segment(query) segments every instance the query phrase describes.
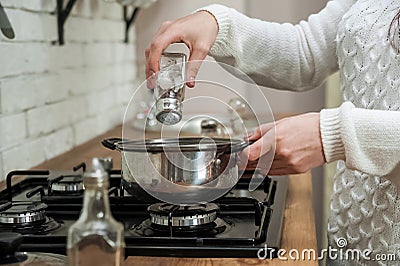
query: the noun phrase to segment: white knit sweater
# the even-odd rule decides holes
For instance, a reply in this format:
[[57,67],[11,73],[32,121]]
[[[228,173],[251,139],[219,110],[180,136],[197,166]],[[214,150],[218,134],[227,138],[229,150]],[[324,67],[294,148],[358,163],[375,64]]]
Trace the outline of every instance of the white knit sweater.
[[[328,228],[329,245],[333,248],[337,248],[336,242],[340,237],[347,240],[346,248],[369,249],[373,251],[372,258],[377,254],[397,253],[397,262],[385,263],[396,265],[400,262],[400,198],[398,194],[400,181],[400,57],[390,45],[387,35],[390,23],[400,7],[400,2],[392,0],[333,0],[321,11],[296,25],[272,23],[249,18],[232,9],[218,5],[213,5],[203,8],[215,16],[219,25],[219,33],[210,54],[219,61],[238,67],[245,72],[259,84],[274,88],[300,91],[313,88],[322,83],[333,71],[340,70],[341,86],[345,103],[339,108],[321,110],[320,128],[325,156],[328,162],[339,160],[335,177]],[[367,264],[377,265],[376,260]]]

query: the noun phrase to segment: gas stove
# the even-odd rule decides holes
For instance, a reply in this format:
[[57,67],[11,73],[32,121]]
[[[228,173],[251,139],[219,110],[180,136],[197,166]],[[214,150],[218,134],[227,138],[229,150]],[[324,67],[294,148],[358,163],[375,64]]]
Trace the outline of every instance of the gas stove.
[[[276,251],[280,248],[283,219],[288,183],[288,177],[266,177],[257,189],[250,192],[248,187],[253,172],[246,171],[235,187],[224,196],[213,202],[191,206],[180,206],[154,201],[142,201],[128,194],[124,188],[121,170],[109,170],[110,176],[110,184],[109,193],[111,210],[115,218],[125,225],[125,256],[163,256],[186,257],[257,257],[257,253],[261,248],[271,253],[267,256],[276,257]],[[44,252],[66,254],[66,241],[68,229],[79,216],[82,206],[84,188],[82,180],[86,165],[82,163],[70,171],[41,170],[11,171],[6,178],[7,188],[0,192],[0,232],[18,232],[24,236],[20,251]],[[22,181],[14,182],[16,177],[24,177]]]

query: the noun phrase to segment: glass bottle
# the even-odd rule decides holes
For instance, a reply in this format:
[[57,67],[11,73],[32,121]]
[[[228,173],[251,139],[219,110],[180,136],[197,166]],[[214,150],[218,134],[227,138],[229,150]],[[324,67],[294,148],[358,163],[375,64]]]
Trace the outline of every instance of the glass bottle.
[[74,266],[82,265],[86,266],[97,265],[95,266],[105,265],[110,266],[114,265],[117,266],[122,265],[124,258],[124,229],[122,224],[118,222],[113,218],[110,210],[108,194],[109,180],[108,175],[105,171],[99,158],[94,158],[92,162],[92,172],[85,173],[83,180],[85,188],[83,206],[80,217],[69,229],[68,234],[67,249],[69,265]]

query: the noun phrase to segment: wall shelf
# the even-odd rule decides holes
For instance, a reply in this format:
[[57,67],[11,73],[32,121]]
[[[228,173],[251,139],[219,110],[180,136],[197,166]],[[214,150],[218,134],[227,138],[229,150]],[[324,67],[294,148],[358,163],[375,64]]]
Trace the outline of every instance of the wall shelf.
[[59,45],[63,45],[64,43],[64,25],[73,7],[76,2],[76,0],[68,0],[68,2],[64,10],[64,0],[57,0],[57,19],[58,29]]
[[[58,37],[58,44],[63,46],[65,42],[64,39],[64,26],[67,19],[70,14],[73,7],[77,0],[68,0],[65,9],[64,6],[64,0],[57,0],[57,15]],[[125,31],[124,42],[127,43],[129,42],[129,29],[136,19],[140,9],[139,7],[134,7],[130,13],[130,8],[127,6],[123,6],[123,13],[125,24]]]
[[140,9],[139,7],[135,7],[129,16],[128,11],[129,11],[127,6],[124,6],[123,8],[125,24],[125,37],[124,42],[127,43],[129,42],[129,37],[128,33],[131,26],[134,22],[138,14]]

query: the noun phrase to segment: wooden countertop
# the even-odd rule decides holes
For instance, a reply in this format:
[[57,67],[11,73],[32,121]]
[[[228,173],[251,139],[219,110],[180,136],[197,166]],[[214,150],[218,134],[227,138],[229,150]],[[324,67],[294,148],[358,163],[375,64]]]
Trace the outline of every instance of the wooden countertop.
[[[282,248],[288,252],[292,249],[296,249],[301,253],[303,249],[312,249],[317,250],[317,244],[314,217],[312,203],[312,191],[311,174],[306,174],[290,176],[289,183],[289,188],[286,205],[282,238]],[[83,162],[89,163],[93,157],[113,157],[115,168],[121,164],[120,154],[102,147],[101,140],[110,137],[117,137],[121,136],[121,127],[117,127],[53,159],[47,161],[33,168],[36,169],[48,169],[69,170],[73,167]],[[240,265],[290,265],[299,261],[274,259],[270,260],[260,260],[256,258],[179,258],[153,257],[135,257],[127,257],[126,265],[170,266],[199,265],[197,266]],[[301,261],[301,265],[318,265],[318,261]],[[289,257],[286,252],[285,256]],[[0,190],[2,186],[0,183]]]

